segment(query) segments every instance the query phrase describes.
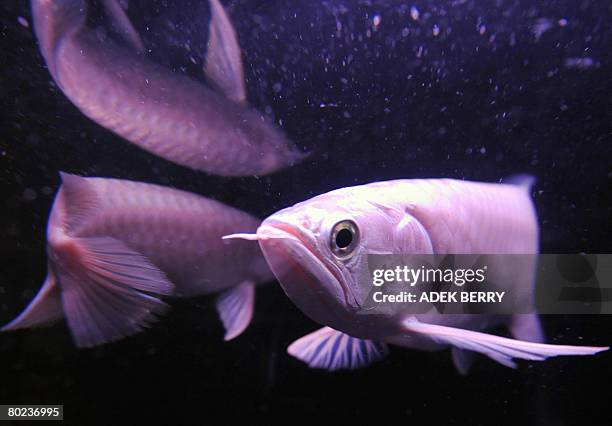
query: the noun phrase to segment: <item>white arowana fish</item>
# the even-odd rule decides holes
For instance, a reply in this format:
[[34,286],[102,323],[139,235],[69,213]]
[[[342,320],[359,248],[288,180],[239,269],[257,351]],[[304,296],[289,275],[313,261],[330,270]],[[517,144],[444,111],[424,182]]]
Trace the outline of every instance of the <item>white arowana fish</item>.
[[273,277],[258,247],[252,243],[222,241],[222,235],[244,228],[256,229],[260,221],[246,213],[198,195],[166,187],[117,179],[91,178],[62,174],[63,182],[53,204],[47,228],[48,276],[34,299],[18,317],[1,329],[5,331],[45,325],[65,317],[76,345],[80,347],[88,347],[116,340],[138,332],[155,320],[168,307],[159,296],[188,297],[220,292],[215,305],[226,330],[225,340],[235,338],[248,326],[253,312],[255,283],[270,281]]
[[143,44],[117,0],[104,0],[105,11],[125,43],[118,43],[109,37],[100,40],[100,33],[87,26],[86,0],[31,0],[35,31],[42,54],[54,79],[65,95],[88,117],[145,150],[178,164],[217,175],[228,176],[260,175],[267,174],[294,164],[305,157],[281,132],[260,113],[247,107],[245,103],[246,96],[242,62],[235,32],[224,10],[218,0],[210,0],[211,17],[205,72],[214,90],[188,77],[156,64],[147,58]]
[[[507,366],[515,367],[514,359],[540,360],[559,355],[589,355],[608,349],[603,347],[571,346],[545,344],[537,314],[507,315],[441,314],[434,310],[420,314],[409,313],[407,303],[392,315],[369,315],[362,312],[363,288],[356,283],[369,254],[534,254],[538,252],[538,225],[529,192],[530,179],[522,177],[516,185],[481,183],[445,179],[397,180],[339,189],[313,198],[278,212],[265,219],[255,234],[237,234],[224,237],[258,240],[270,267],[291,300],[308,316],[325,327],[292,343],[287,352],[313,367],[333,370],[360,367],[383,357],[389,344],[428,350],[451,347],[454,364],[463,375],[467,372],[473,360],[473,352],[479,352]],[[516,340],[483,332],[501,325],[507,325]],[[507,277],[512,286],[515,271],[510,270]]]

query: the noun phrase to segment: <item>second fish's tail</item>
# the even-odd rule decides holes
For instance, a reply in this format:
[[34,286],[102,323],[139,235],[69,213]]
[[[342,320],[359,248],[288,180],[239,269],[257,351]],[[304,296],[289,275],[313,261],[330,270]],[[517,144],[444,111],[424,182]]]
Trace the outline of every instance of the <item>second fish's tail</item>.
[[49,243],[48,252],[50,258],[48,276],[41,290],[21,315],[0,330],[8,331],[50,324],[64,316],[77,347],[90,347],[118,340],[138,332],[147,327],[166,311],[167,305],[156,295],[168,295],[173,293],[173,286],[164,274],[143,256],[132,250],[116,239],[106,237],[96,238],[76,238],[66,237],[63,241]]

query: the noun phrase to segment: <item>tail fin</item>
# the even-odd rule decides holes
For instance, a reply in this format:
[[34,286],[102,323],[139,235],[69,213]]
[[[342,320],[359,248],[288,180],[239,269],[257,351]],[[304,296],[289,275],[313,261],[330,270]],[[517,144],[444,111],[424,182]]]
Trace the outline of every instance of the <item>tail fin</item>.
[[117,340],[138,332],[152,323],[167,309],[167,304],[151,294],[166,295],[173,293],[173,286],[164,274],[145,257],[127,247],[121,242],[112,238],[67,238],[62,243],[48,246],[53,256],[59,260],[57,264],[50,263],[49,274],[43,286],[35,298],[17,318],[3,327],[0,331],[6,331],[46,325],[60,318],[64,313],[76,346],[89,347]]
[[50,266],[48,274],[41,288],[35,297],[19,316],[12,321],[1,328],[0,331],[10,331],[27,328],[51,325],[62,317],[62,307],[60,291],[55,275]]
[[65,266],[58,269],[58,278],[62,288],[61,296],[65,315],[76,345],[80,347],[89,347],[117,340],[138,332],[147,327],[166,311],[167,305],[154,295],[170,295],[173,291],[173,286],[164,273],[151,263],[147,258],[124,245],[121,241],[109,237],[71,239],[55,250]]
[[86,4],[85,0],[31,0],[31,6],[35,32],[39,43],[41,52],[51,73],[57,82],[55,60],[55,50],[63,38],[68,35],[81,28],[86,23]]

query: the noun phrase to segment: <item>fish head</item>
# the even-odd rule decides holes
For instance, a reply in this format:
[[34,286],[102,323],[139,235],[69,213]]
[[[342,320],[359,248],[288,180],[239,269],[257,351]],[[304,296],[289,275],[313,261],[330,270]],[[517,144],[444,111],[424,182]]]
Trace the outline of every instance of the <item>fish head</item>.
[[396,231],[399,220],[396,214],[371,203],[368,199],[346,191],[333,191],[277,212],[264,220],[257,232],[257,238],[268,264],[288,296],[302,311],[316,321],[339,329],[349,321],[355,321],[372,286],[363,279],[369,276],[368,254],[390,253],[397,244],[397,239],[406,240]]

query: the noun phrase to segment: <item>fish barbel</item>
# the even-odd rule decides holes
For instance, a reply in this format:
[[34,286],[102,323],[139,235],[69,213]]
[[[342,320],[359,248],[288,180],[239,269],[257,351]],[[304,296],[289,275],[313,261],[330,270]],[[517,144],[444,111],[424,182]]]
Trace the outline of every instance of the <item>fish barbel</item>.
[[[605,347],[573,346],[545,344],[537,314],[494,315],[486,314],[445,314],[433,309],[423,313],[411,313],[409,304],[402,305],[390,314],[369,315],[362,303],[371,288],[359,284],[370,254],[536,254],[538,250],[538,223],[530,195],[532,178],[520,176],[515,184],[493,184],[444,179],[396,180],[340,189],[323,194],[280,211],[265,219],[254,235],[237,234],[224,237],[258,240],[270,267],[288,296],[305,314],[325,327],[299,339],[288,348],[289,353],[313,367],[329,369],[356,368],[382,358],[387,353],[387,344],[429,350],[451,347],[455,367],[465,374],[471,365],[474,353],[479,352],[506,366],[515,367],[514,359],[542,360],[556,355],[591,355],[609,348]],[[497,284],[522,296],[526,305],[532,304],[531,296],[534,283],[534,263],[531,255],[528,261],[519,265],[498,265],[501,272]],[[514,339],[484,333],[501,325],[508,326]]]

